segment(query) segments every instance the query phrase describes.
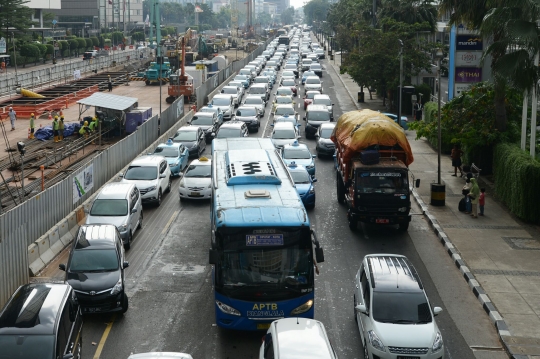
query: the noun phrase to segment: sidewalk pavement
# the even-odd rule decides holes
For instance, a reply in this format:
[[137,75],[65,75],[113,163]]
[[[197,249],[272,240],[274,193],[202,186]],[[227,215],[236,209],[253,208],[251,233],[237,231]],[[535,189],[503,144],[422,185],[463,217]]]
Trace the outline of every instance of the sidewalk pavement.
[[[484,177],[480,176],[480,187],[486,187],[485,216],[477,219],[458,211],[458,203],[462,197],[461,190],[466,181],[462,178],[452,176],[453,170],[450,157],[443,154],[441,161],[441,172],[442,180],[446,185],[446,205],[441,207],[430,206],[430,183],[437,183],[437,151],[424,139],[416,140],[416,132],[406,131],[415,159],[410,167],[416,178],[421,178],[421,187],[415,190],[414,196],[441,242],[445,247],[494,324],[508,352],[516,359],[540,359],[540,228],[522,222],[512,216],[506,208],[494,198],[494,185]],[[347,73],[339,76],[358,109],[368,109],[384,111],[381,100],[373,96],[373,100],[369,100],[369,93],[365,92],[365,103],[357,104],[357,93],[361,89]],[[335,61],[325,61],[339,74],[340,59],[338,54]]]

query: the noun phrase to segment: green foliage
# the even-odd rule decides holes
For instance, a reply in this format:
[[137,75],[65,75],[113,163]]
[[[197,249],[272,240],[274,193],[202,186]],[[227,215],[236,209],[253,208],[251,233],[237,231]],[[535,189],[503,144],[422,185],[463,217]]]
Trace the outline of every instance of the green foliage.
[[39,56],[42,57],[44,57],[47,51],[47,46],[43,44],[39,43],[40,44],[36,43],[35,46],[37,46],[39,50],[40,54]]
[[112,46],[112,42],[111,39],[104,39],[104,47],[110,47]]
[[83,53],[86,48],[86,39],[82,38],[76,38],[78,45],[78,49],[82,51]]
[[295,12],[294,11],[294,7],[290,7],[281,12],[281,22],[284,24],[293,24],[294,22],[294,16]]
[[518,146],[506,143],[502,143],[495,146],[494,157],[494,173],[496,180],[496,195],[510,210],[514,214],[523,220],[535,223],[540,225],[540,192],[537,188],[537,184],[540,183],[540,162],[530,157],[528,153],[521,150]]
[[111,39],[114,45],[120,44],[123,40],[123,33],[118,31],[112,32]]
[[426,103],[426,102],[430,101],[431,90],[430,86],[424,83],[422,83],[422,84],[414,86],[416,91],[417,98],[420,102],[420,96],[418,95],[422,94],[422,103]]
[[77,39],[71,39],[69,40],[68,41],[68,55],[70,56],[73,54],[78,54],[79,42],[78,43]]
[[46,53],[44,54],[48,55],[52,55],[54,51],[54,48],[52,44],[47,44],[46,47]]
[[[441,113],[441,127],[443,148],[448,148],[453,144],[460,143],[463,149],[469,156],[474,153],[499,142],[515,141],[519,136],[519,125],[515,120],[520,118],[522,99],[519,93],[514,90],[507,90],[506,112],[513,121],[509,122],[508,131],[503,133],[497,130],[495,126],[495,118],[493,108],[495,93],[493,84],[487,83],[479,83],[472,86],[470,90],[455,98],[443,106]],[[426,137],[434,145],[433,139],[437,138],[437,121],[431,121],[431,116],[426,113],[426,120],[410,123],[409,128],[416,130],[417,138]],[[434,113],[433,120],[437,119]]]
[[95,47],[99,47],[100,42],[99,41],[98,37],[94,36],[93,36],[89,39],[92,41],[92,45],[91,46]]
[[166,37],[168,34],[168,30],[166,29],[161,29],[161,37]]
[[58,40],[59,49],[62,50],[67,50],[69,45],[67,41],[65,40],[60,40],[59,42]]
[[[31,20],[32,14],[34,13],[34,9],[28,8],[25,4],[27,0],[0,0],[0,37],[9,38],[13,29],[15,29],[24,33],[34,24]],[[20,37],[18,33],[16,37]]]
[[424,118],[425,123],[429,123],[436,120],[437,119],[438,105],[436,102],[431,102],[431,101],[424,104],[423,112]]
[[145,36],[143,32],[135,32],[134,34],[133,32],[132,39],[134,41],[145,41]]
[[104,48],[105,46],[105,39],[104,37],[100,35],[98,39],[99,41],[99,46],[100,48]]
[[304,5],[304,13],[307,23],[310,24],[315,21],[325,21],[327,16],[328,11],[330,7],[330,4],[328,0],[312,0]]
[[164,28],[167,30],[168,35],[172,35],[176,34],[176,28],[172,26],[168,26]]
[[34,44],[25,44],[21,46],[20,45],[19,53],[20,51],[20,56],[27,57],[35,58],[40,56],[40,52],[39,47]]
[[86,49],[91,49],[93,46],[93,42],[90,38],[86,38],[84,39],[85,41],[85,45]]

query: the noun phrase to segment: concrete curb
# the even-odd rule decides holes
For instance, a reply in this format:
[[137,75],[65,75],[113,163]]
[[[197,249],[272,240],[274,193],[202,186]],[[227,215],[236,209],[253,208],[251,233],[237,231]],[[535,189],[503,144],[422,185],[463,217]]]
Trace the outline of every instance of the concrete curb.
[[336,68],[335,65],[329,64],[329,66],[333,68],[336,74],[343,86],[346,90],[350,97],[353,103],[358,110],[360,110],[362,109],[360,105],[356,102],[356,100],[346,84],[345,83],[342,78],[341,75]]
[[496,328],[499,336],[508,354],[514,359],[528,359],[529,356],[513,352],[507,338],[512,337],[506,323],[493,304],[491,300],[470,270],[467,264],[440,225],[436,217],[431,214],[428,207],[416,190],[413,189],[413,197],[422,210],[433,230],[461,273],[474,294],[481,304],[483,308]]

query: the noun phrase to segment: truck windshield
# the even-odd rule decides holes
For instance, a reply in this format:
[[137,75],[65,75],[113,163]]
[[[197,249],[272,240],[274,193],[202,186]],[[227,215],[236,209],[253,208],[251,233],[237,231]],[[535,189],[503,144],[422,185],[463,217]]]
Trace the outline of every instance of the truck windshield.
[[407,193],[408,189],[408,182],[406,174],[399,172],[393,172],[375,171],[371,172],[363,171],[358,174],[356,186],[358,193],[383,193],[387,194],[402,193]]

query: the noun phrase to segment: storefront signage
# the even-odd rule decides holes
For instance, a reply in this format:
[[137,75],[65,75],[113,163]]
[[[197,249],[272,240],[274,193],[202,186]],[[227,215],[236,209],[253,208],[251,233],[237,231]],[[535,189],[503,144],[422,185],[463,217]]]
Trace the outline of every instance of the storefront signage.
[[469,90],[471,85],[472,84],[464,83],[457,83],[455,84],[454,93],[455,97],[460,96],[464,92]]
[[460,67],[479,67],[481,63],[482,53],[481,51],[457,51],[455,58],[455,66]]
[[474,83],[482,81],[482,69],[473,67],[455,67],[455,83]]
[[467,51],[483,51],[483,45],[481,37],[478,35],[456,35],[456,50],[458,51],[462,50]]

